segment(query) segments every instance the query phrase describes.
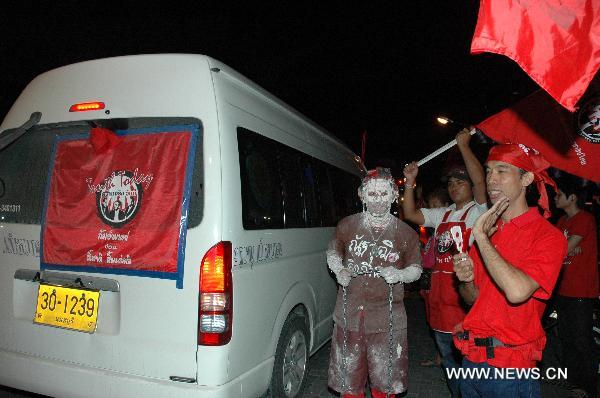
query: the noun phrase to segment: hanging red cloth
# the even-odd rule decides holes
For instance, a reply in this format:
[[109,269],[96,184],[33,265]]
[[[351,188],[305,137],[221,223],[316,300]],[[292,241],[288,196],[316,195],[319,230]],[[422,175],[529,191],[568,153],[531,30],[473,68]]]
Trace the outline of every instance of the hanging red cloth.
[[111,130],[105,128],[97,127],[93,127],[90,132],[90,142],[96,154],[97,153],[103,153],[107,151],[115,148],[123,139],[123,137],[119,136]]

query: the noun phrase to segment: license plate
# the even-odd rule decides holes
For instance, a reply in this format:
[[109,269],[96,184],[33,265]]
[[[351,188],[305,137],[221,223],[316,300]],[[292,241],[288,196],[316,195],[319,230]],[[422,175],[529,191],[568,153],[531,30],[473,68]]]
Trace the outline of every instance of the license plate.
[[94,333],[96,326],[100,292],[98,291],[81,289],[43,284],[40,284],[39,288],[36,312],[34,318],[34,323],[47,325],[90,333]]

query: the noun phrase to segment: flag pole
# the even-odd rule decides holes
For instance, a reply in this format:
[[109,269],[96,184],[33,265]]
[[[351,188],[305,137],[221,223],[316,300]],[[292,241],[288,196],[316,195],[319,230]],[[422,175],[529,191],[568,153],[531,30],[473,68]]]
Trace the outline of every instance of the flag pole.
[[[424,164],[456,145],[457,143],[456,139],[453,139],[453,140],[431,153],[417,162],[417,165],[420,166]],[[474,127],[469,133],[470,135],[474,135],[477,131]]]
[[361,158],[364,165],[366,160],[365,158],[366,152],[367,130],[363,130],[361,134]]

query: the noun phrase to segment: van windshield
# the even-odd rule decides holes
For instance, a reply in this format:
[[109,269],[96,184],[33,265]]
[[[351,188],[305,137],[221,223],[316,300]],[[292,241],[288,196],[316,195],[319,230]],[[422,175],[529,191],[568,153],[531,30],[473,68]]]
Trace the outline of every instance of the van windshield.
[[[91,124],[86,121],[39,125],[35,126],[17,140],[0,151],[0,223],[40,224],[43,211],[45,193],[50,165],[52,160],[55,137],[89,133]],[[195,125],[199,127],[200,136],[197,144],[194,164],[187,227],[191,228],[199,224],[203,214],[203,193],[202,126],[199,120],[191,118],[131,118],[127,119],[118,119],[96,120],[93,124],[113,130],[148,129],[174,125]]]

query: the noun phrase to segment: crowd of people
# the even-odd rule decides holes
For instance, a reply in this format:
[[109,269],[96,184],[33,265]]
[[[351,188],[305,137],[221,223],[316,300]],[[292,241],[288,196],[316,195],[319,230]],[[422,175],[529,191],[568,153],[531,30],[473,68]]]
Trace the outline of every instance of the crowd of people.
[[[597,249],[597,229],[595,217],[585,209],[585,192],[571,179],[558,179],[558,186],[548,173],[550,165],[541,153],[518,143],[499,144],[491,148],[483,166],[471,149],[469,129],[464,129],[455,136],[462,162],[448,168],[443,180],[444,186],[432,187],[424,202],[415,196],[419,168],[414,161],[404,167],[404,190],[402,198],[389,169],[378,168],[368,173],[358,191],[364,210],[340,221],[327,253],[328,265],[340,285],[334,318],[335,323],[329,371],[329,386],[346,398],[363,397],[368,384],[373,398],[392,397],[408,390],[406,314],[403,303],[404,285],[419,280],[420,293],[424,300],[427,321],[440,357],[424,362],[423,366],[442,365],[451,397],[540,397],[540,381],[535,372],[520,372],[518,377],[498,377],[507,373],[456,373],[447,370],[472,369],[506,370],[537,369],[542,359],[547,337],[542,320],[549,304],[557,311],[560,366],[567,370],[567,382],[591,397],[597,397],[598,360],[593,333],[593,312],[599,301],[599,279]],[[402,220],[390,214],[392,204],[400,198],[402,203]],[[414,226],[423,226],[430,236],[420,240]],[[551,186],[555,194],[553,207],[546,186]],[[536,204],[527,203],[533,192],[538,199]],[[490,376],[468,377],[475,374]]]

